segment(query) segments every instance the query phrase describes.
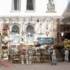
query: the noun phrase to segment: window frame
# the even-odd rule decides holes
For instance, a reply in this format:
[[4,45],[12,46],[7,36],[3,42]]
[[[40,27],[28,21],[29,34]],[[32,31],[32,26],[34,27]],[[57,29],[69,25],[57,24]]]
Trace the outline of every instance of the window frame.
[[[12,11],[20,11],[21,9],[21,0],[17,0],[18,4],[17,2],[17,9],[15,9],[14,5],[15,7],[14,2],[14,0],[12,0]],[[18,1],[19,1],[19,2],[18,3]]]
[[34,11],[35,9],[35,0],[33,0],[33,9],[28,9],[27,6],[28,1],[27,3],[28,0],[26,0],[26,11]]

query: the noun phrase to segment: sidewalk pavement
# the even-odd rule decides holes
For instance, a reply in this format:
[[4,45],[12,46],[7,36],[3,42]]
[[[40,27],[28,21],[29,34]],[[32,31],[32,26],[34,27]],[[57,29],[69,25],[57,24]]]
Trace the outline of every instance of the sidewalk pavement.
[[70,63],[62,62],[61,62],[56,65],[52,65],[48,63],[44,64],[13,64],[9,67],[5,67],[1,65],[0,66],[0,70],[70,70]]

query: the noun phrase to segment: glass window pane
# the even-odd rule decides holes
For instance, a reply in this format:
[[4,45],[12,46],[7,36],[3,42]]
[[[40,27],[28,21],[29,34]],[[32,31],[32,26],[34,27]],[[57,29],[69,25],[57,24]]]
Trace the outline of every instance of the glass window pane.
[[16,25],[15,24],[12,28],[12,32],[15,33],[19,33],[19,27]]
[[33,4],[33,0],[27,0],[27,10],[33,10],[34,9]]
[[19,0],[14,0],[14,10],[19,10]]

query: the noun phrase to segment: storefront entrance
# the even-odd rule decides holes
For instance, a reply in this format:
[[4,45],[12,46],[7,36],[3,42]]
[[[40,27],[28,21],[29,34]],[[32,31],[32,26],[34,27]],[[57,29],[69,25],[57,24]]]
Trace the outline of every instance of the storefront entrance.
[[70,31],[69,33],[65,33],[64,39],[65,38],[66,39],[70,39]]

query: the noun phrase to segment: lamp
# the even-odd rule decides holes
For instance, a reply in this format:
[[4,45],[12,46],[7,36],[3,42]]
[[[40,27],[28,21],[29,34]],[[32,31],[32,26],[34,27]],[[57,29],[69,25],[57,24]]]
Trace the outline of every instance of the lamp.
[[63,37],[64,36],[64,32],[61,32],[61,36]]

